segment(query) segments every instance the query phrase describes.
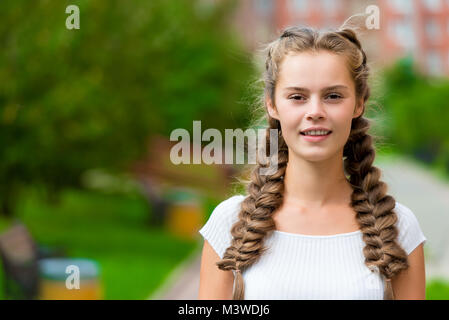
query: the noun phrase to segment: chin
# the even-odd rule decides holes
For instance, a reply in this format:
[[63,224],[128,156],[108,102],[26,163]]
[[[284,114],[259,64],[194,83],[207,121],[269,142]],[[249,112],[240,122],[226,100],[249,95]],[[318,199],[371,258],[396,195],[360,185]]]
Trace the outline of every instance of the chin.
[[304,156],[303,159],[310,162],[322,162],[330,159],[332,157],[328,156],[322,156],[318,155],[316,156]]
[[330,153],[326,150],[319,150],[321,151],[313,152],[314,151],[308,152],[300,152],[294,151],[297,157],[310,162],[320,162],[325,161],[331,158],[332,158],[332,154]]

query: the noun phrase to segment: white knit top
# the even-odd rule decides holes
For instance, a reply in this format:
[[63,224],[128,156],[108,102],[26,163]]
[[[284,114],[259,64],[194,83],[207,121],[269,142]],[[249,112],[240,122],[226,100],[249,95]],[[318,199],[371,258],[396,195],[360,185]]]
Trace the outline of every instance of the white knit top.
[[[364,243],[361,230],[353,232],[330,235],[305,235],[275,230],[265,238],[264,244],[268,247],[268,251],[254,264],[242,271],[245,289],[244,300],[274,300],[278,299],[293,300],[318,299],[332,300],[353,299],[383,300],[384,281],[376,268],[374,274],[364,263],[365,258],[363,253]],[[232,225],[237,221],[241,203],[246,196],[240,195],[235,195],[220,203],[214,210],[206,223],[198,232],[210,243],[221,259],[226,249],[231,244],[232,236],[230,232]],[[422,232],[418,221],[414,214],[408,207],[396,202],[395,211],[398,217],[396,225],[399,233],[398,242],[409,255],[421,242],[428,240]]]

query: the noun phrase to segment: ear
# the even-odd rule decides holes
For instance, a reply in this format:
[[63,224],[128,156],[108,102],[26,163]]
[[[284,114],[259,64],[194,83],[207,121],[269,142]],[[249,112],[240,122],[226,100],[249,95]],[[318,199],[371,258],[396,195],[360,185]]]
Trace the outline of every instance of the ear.
[[357,104],[354,110],[353,114],[353,118],[357,118],[358,117],[363,113],[364,109],[364,104],[363,99],[360,99]]
[[266,101],[267,110],[270,116],[275,119],[278,120],[279,120],[279,117],[276,109],[273,105],[271,98],[267,95],[265,95]]

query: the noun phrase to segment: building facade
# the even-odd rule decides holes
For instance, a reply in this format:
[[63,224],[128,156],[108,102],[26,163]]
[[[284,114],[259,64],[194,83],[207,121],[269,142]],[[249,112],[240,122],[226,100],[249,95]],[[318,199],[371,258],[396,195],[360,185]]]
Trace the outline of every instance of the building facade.
[[337,28],[351,15],[365,12],[368,6],[375,5],[379,10],[379,28],[370,30],[360,38],[370,60],[377,67],[385,66],[393,62],[398,58],[408,55],[412,56],[418,69],[425,73],[438,76],[449,75],[449,0],[240,0],[238,4],[238,9],[235,16],[235,23],[236,29],[251,50],[256,50],[263,47],[266,43],[276,38],[284,27],[291,25],[301,25],[310,26],[321,29]]

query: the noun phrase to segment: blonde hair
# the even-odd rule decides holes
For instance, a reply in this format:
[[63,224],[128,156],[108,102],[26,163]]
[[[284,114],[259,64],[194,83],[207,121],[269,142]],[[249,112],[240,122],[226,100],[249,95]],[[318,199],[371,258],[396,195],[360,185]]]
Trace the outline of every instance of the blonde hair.
[[[374,139],[368,132],[371,121],[363,117],[364,109],[362,115],[352,120],[350,135],[343,149],[344,169],[353,190],[350,203],[356,214],[356,219],[363,235],[365,264],[373,273],[376,268],[383,277],[385,284],[384,299],[395,299],[390,280],[402,270],[409,267],[406,253],[397,241],[398,231],[395,225],[398,217],[394,211],[395,199],[387,193],[387,185],[380,180],[381,170],[373,165],[375,157]],[[250,179],[246,185],[247,195],[241,204],[237,222],[231,228],[232,242],[217,265],[221,270],[235,270],[233,299],[241,301],[244,297],[244,284],[241,272],[256,262],[267,249],[264,245],[264,238],[276,228],[272,215],[281,205],[283,201],[284,185],[283,180],[288,160],[288,147],[280,133],[278,144],[278,169],[273,175],[259,175],[259,169],[267,166],[258,161],[252,171]],[[357,17],[349,19],[336,31],[319,31],[306,27],[287,27],[278,38],[266,47],[265,71],[263,75],[264,89],[262,100],[266,111],[265,94],[274,99],[274,91],[279,75],[279,67],[285,55],[292,51],[297,52],[324,50],[347,57],[348,67],[355,84],[356,96],[366,102],[370,96],[370,89],[367,82],[369,74],[366,55],[351,24]],[[268,124],[265,144],[270,145],[269,129],[281,129],[280,122],[265,113]]]

